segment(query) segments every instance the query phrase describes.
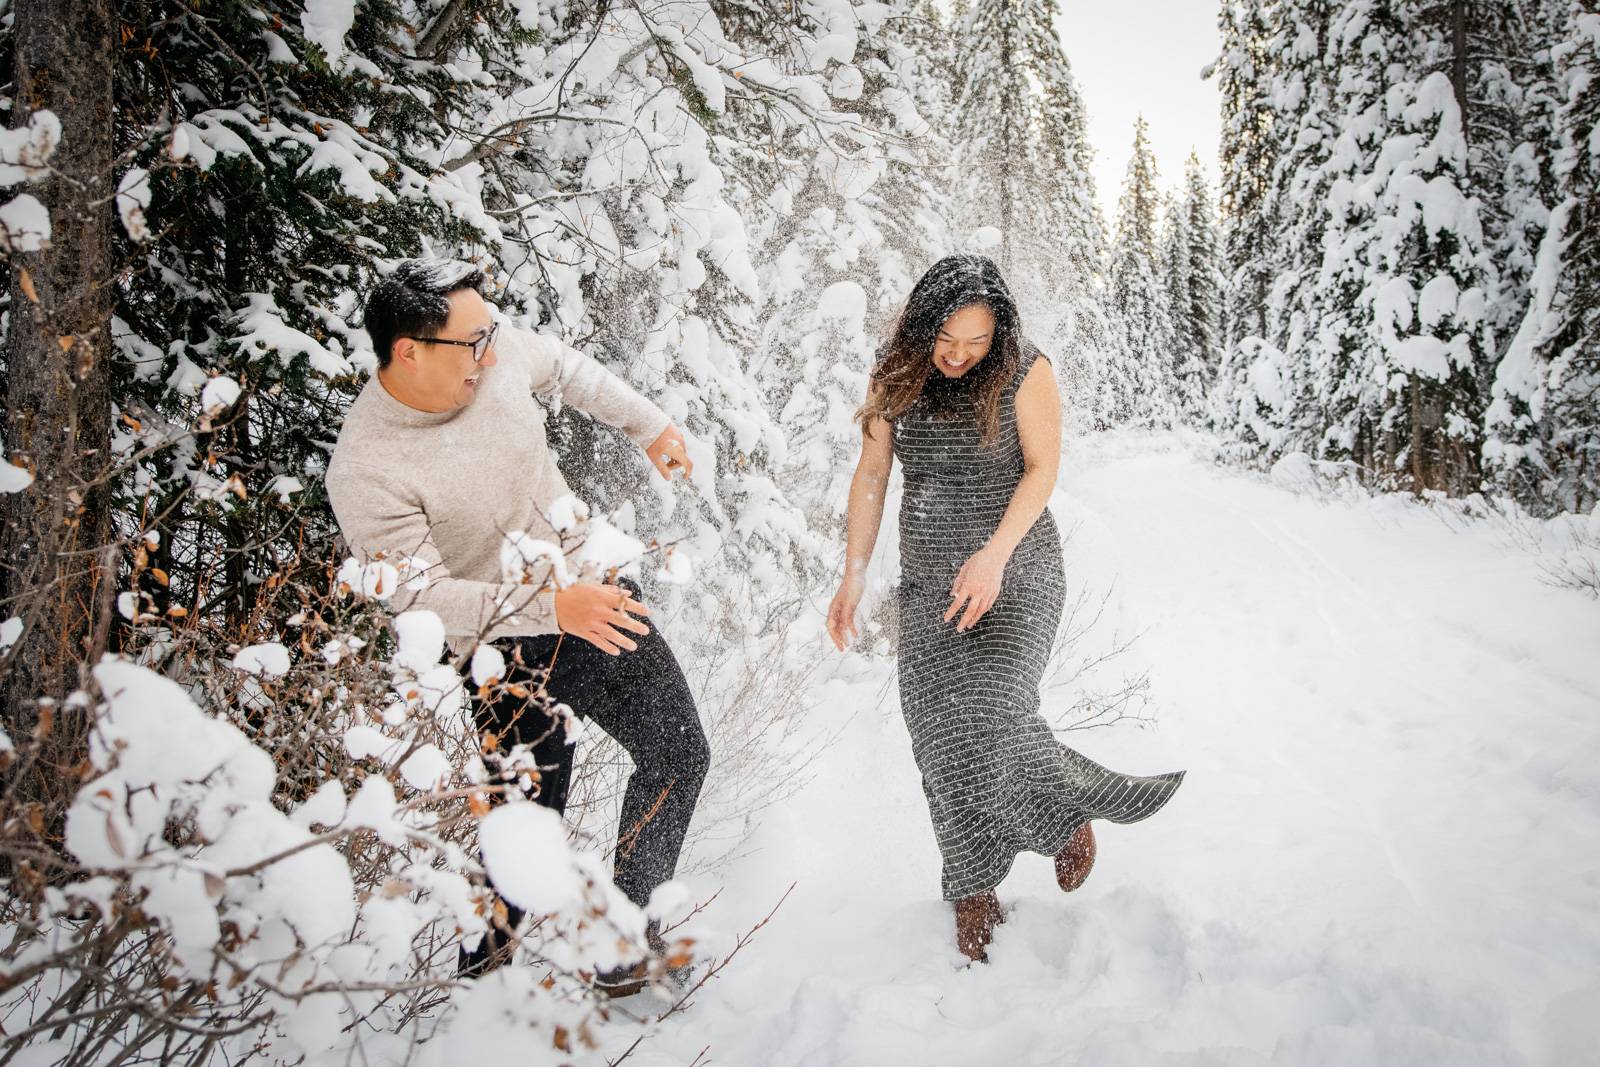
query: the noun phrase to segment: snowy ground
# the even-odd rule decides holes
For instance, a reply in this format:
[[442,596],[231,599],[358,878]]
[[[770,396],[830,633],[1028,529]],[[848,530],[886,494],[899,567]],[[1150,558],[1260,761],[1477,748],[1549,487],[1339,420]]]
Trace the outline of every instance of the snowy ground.
[[1053,511],[1066,530],[1072,580],[1116,591],[1108,626],[1146,630],[1123,664],[1150,669],[1159,724],[1075,733],[1067,740],[1098,760],[1137,774],[1187,767],[1189,780],[1165,811],[1135,827],[1099,825],[1100,862],[1084,889],[1067,897],[1055,888],[1048,859],[1024,855],[999,892],[1015,909],[984,966],[960,968],[948,907],[937,899],[937,855],[887,665],[842,657],[813,714],[849,720],[808,786],[764,821],[754,853],[726,870],[713,921],[724,930],[745,929],[795,881],[794,894],[734,964],[635,1056],[643,1064],[689,1063],[703,1048],[715,1064],[1568,1064],[1592,1061],[1600,1024],[1600,603],[1542,582],[1537,564],[1488,524],[1452,525],[1406,500],[1332,501],[1291,493],[1258,477],[1209,467],[1171,439],[1119,439],[1070,453]]

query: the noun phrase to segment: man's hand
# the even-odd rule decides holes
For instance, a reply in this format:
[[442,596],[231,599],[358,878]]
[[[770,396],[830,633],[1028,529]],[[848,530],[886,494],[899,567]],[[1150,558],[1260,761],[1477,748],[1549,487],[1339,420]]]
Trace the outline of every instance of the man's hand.
[[610,655],[619,655],[622,650],[632,651],[637,649],[637,644],[623,634],[623,630],[639,634],[649,634],[649,627],[631,615],[650,615],[650,609],[629,596],[623,587],[593,582],[578,582],[556,592],[554,597],[556,620],[559,629],[589,642]]
[[673,470],[681,470],[686,478],[692,474],[692,464],[687,455],[685,448],[684,434],[675,425],[670,424],[646,450],[649,459],[663,478],[671,481]]

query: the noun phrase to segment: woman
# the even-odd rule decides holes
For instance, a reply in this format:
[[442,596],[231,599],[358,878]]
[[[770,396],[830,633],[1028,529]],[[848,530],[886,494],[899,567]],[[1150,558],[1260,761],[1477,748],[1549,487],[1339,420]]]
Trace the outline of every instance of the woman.
[[1060,451],[1060,402],[1049,360],[1022,338],[1016,306],[994,263],[986,257],[959,254],[937,262],[915,286],[871,377],[867,401],[859,413],[864,443],[849,495],[845,576],[828,612],[828,632],[840,651],[857,633],[855,616],[893,462],[902,462],[899,682],[902,707],[943,861],[942,896],[954,902],[957,947],[973,960],[985,960],[994,925],[1004,919],[994,890],[1024,849],[1053,856],[1060,888],[1071,892],[1085,880],[1096,856],[1091,818],[1133,823],[1159,810],[1182,780],[1182,772],[1141,779],[1109,771],[1059,743],[1039,711],[1039,687],[1063,609],[1065,578],[1059,535],[1046,506],[1056,480]]

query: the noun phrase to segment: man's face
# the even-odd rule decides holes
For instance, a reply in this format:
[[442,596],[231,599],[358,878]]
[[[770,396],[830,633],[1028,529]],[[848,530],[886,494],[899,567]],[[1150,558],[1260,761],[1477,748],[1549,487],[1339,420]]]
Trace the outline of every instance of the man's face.
[[[396,341],[396,360],[408,360],[408,385],[416,406],[429,411],[442,412],[464,407],[475,399],[482,377],[498,361],[493,345],[486,350],[481,361],[474,362],[473,349],[466,344],[447,343],[452,341],[473,342],[487,334],[492,325],[489,307],[477,291],[463,288],[449,295],[450,314],[443,326],[430,336],[433,340]],[[404,348],[408,343],[412,346],[408,353]]]

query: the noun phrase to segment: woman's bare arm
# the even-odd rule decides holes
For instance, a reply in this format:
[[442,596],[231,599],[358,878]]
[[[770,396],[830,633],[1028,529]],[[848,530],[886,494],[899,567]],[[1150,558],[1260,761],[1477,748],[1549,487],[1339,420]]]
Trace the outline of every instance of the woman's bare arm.
[[1005,567],[1018,544],[1045,510],[1058,473],[1060,446],[1060,403],[1049,361],[1039,357],[1024,378],[1016,398],[1018,430],[1024,457],[1024,473],[996,530],[986,543],[964,563],[951,586],[951,603],[943,618],[948,622],[960,615],[957,631],[969,630],[986,614],[1001,594]]
[[851,485],[848,499],[845,579],[863,579],[879,533],[885,504],[884,500],[894,461],[889,424],[881,418],[875,418],[864,428],[861,453]]
[[836,647],[842,652],[858,634],[855,613],[865,585],[865,575],[878,534],[884,509],[884,499],[894,459],[888,423],[876,417],[864,429],[861,455],[851,484],[847,509],[846,561],[843,578],[828,610],[827,631]]
[[1058,476],[1061,446],[1061,406],[1053,371],[1048,359],[1036,358],[1019,388],[1016,403],[1019,436],[1024,458],[1025,470],[1002,519],[988,543],[1009,556],[1045,510]]

